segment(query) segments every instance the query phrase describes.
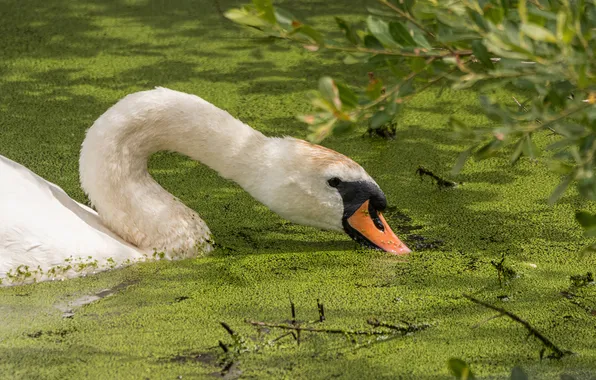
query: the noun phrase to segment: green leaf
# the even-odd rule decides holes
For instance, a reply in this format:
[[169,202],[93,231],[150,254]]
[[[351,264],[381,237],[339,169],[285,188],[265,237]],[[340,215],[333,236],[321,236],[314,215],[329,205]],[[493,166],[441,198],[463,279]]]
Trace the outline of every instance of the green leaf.
[[493,139],[488,143],[483,146],[474,153],[474,158],[479,161],[490,157],[503,145],[503,141],[497,139]]
[[337,109],[341,109],[342,103],[339,94],[338,88],[335,83],[331,77],[326,76],[319,79],[319,91],[324,99],[328,101]]
[[403,46],[415,46],[416,44],[413,38],[410,34],[408,30],[399,22],[394,21],[389,23],[389,31],[393,39]]
[[570,174],[573,170],[574,167],[568,163],[563,161],[553,159],[548,162],[549,169],[557,174],[562,175],[566,175]]
[[566,175],[561,181],[550,196],[548,200],[548,205],[552,205],[558,201],[562,196],[567,189],[571,182],[573,177],[570,175]]
[[318,125],[323,123],[333,118],[334,117],[332,113],[327,112],[324,112],[317,114],[297,115],[296,117],[298,120],[310,125]]
[[529,37],[537,41],[543,41],[547,42],[556,43],[557,41],[556,37],[550,31],[543,27],[533,24],[521,24],[521,32],[522,32]]
[[268,24],[264,20],[254,15],[249,13],[243,9],[231,9],[224,13],[225,17],[234,22],[239,24],[248,26],[259,27],[265,26]]
[[332,133],[334,124],[338,119],[332,119],[322,124],[312,128],[313,133],[309,134],[307,137],[308,140],[315,143],[319,143]]
[[389,1],[399,8],[407,13],[411,13],[416,0],[391,0],[393,1]]
[[369,98],[369,99],[374,100],[378,98],[381,94],[383,87],[383,82],[378,79],[374,79],[369,82],[369,83],[366,89],[366,93]]
[[539,156],[540,154],[538,148],[533,141],[530,135],[527,135],[523,140],[523,154],[528,157],[533,159]]
[[342,104],[347,107],[353,108],[358,106],[358,98],[347,85],[336,81],[335,84],[338,90],[340,99]]
[[401,104],[395,102],[395,97],[392,97],[388,102],[385,111],[394,118],[401,110],[402,108]]
[[584,229],[584,236],[589,237],[596,236],[596,215],[594,215],[584,211],[580,211],[575,214],[576,219],[579,223]]
[[521,367],[515,366],[512,370],[510,378],[510,380],[528,380],[528,377]]
[[467,10],[468,15],[472,20],[480,29],[484,31],[488,31],[488,25],[485,19],[482,15],[475,11],[469,8]]
[[343,59],[343,63],[348,65],[365,63],[367,62],[370,55],[365,53],[352,53],[354,54],[349,54]]
[[566,44],[569,44],[573,38],[575,34],[574,30],[570,27],[569,27],[567,14],[564,10],[560,10],[557,15],[557,29],[556,33],[557,39],[561,41]]
[[400,86],[397,95],[400,98],[406,97],[414,92],[413,79],[410,79],[400,84]]
[[451,171],[452,176],[453,175],[458,175],[461,170],[464,166],[465,164],[472,154],[476,146],[473,146],[464,151],[459,154],[455,164]]
[[492,103],[488,97],[482,94],[479,98],[482,108],[484,112],[488,118],[494,121],[505,123],[507,124],[512,122],[511,117],[507,113],[500,105]]
[[343,32],[348,41],[355,45],[357,45],[360,43],[360,39],[358,35],[348,23],[343,19],[339,17],[335,17],[335,20],[339,27]]
[[409,66],[413,72],[419,72],[423,70],[427,67],[426,62],[426,60],[422,57],[413,57],[408,59]]
[[294,23],[297,19],[289,12],[283,9],[276,7],[275,7],[274,11],[275,17],[277,21],[284,29],[289,30],[293,29],[294,27]]
[[273,6],[271,0],[252,0],[253,4],[254,4],[255,8],[263,14],[262,18],[269,23],[273,24],[276,22],[276,18],[274,13]]
[[432,46],[428,41],[424,35],[424,33],[417,28],[414,27],[411,29],[412,33],[412,37],[416,44],[421,47],[428,50],[432,49]]
[[561,121],[556,124],[553,128],[556,132],[566,137],[572,138],[576,138],[581,137],[586,133],[586,127],[582,125],[571,122]]
[[459,120],[451,116],[448,121],[448,124],[452,129],[456,138],[459,139],[475,139],[476,135],[472,129],[468,126]]
[[367,19],[367,26],[369,30],[384,46],[391,47],[399,47],[398,43],[394,41],[389,30],[388,24],[384,21],[378,18],[370,15]]
[[314,42],[318,44],[323,44],[323,37],[320,33],[310,26],[308,25],[301,25],[293,30],[295,31],[293,32],[298,33],[304,35],[308,37]]
[[482,41],[483,40],[474,40],[471,45],[472,45],[472,50],[476,58],[487,68],[491,70],[494,69],[494,65],[490,58],[489,53]]
[[355,124],[350,122],[344,121],[338,121],[333,128],[333,134],[336,135],[343,135],[351,131],[355,128]]
[[471,380],[476,379],[472,373],[468,364],[461,359],[451,358],[448,362],[448,366],[452,374],[459,380]]
[[364,44],[366,48],[376,50],[384,50],[384,47],[379,40],[375,37],[371,35],[366,35],[364,38]]
[[505,11],[503,7],[495,6],[491,6],[493,7],[487,7],[484,11],[484,17],[495,25],[498,25],[502,23],[504,17]]
[[577,187],[581,195],[590,200],[596,200],[596,181],[594,177],[590,177],[588,178],[583,178],[578,181]]
[[577,211],[575,215],[576,220],[578,221],[581,226],[587,229],[587,228],[596,227],[596,215],[588,213],[589,212],[583,211]]
[[384,125],[388,123],[392,120],[392,116],[387,113],[384,111],[379,111],[374,114],[370,120],[370,128],[373,129],[377,129]]
[[527,8],[527,1],[525,0],[519,0],[518,5],[518,12],[520,19],[523,23],[527,23],[528,19]]
[[511,165],[515,165],[521,156],[523,152],[524,142],[524,137],[517,142],[517,143],[514,151],[510,159],[510,161]]

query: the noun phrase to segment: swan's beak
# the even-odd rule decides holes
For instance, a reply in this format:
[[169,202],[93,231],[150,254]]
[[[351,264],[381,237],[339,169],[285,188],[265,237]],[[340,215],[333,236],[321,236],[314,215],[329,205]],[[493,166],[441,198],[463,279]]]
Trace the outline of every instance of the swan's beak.
[[360,235],[370,242],[375,247],[384,251],[400,255],[412,252],[393,232],[381,214],[369,208],[369,201],[367,200],[360,206],[354,214],[347,219],[347,223]]

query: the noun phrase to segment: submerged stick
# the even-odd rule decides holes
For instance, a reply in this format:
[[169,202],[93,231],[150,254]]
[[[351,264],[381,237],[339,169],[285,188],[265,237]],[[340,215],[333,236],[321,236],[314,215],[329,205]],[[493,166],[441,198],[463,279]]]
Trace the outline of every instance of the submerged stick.
[[322,303],[321,304],[318,298],[317,300],[317,306],[319,314],[319,322],[323,323],[325,319],[324,306]]
[[345,329],[318,328],[306,327],[285,324],[271,323],[259,321],[247,320],[245,322],[254,326],[259,326],[275,328],[298,331],[305,331],[319,333],[341,334],[348,335],[366,335],[370,336],[377,335],[389,335],[387,332],[373,331],[343,330]]
[[407,327],[387,323],[387,322],[378,321],[377,319],[370,319],[366,322],[370,325],[374,327],[382,327],[401,332],[405,334],[408,333],[423,330],[431,326],[428,324],[418,325],[414,325],[406,321],[402,321]]
[[530,335],[536,337],[546,348],[550,349],[553,353],[549,356],[556,359],[559,359],[566,355],[572,353],[569,351],[563,351],[541,333],[528,322],[522,319],[518,316],[502,308],[495,306],[483,301],[477,299],[464,293],[463,297],[475,303],[495,311],[499,312],[499,313],[508,317],[514,321],[519,323],[524,326]]

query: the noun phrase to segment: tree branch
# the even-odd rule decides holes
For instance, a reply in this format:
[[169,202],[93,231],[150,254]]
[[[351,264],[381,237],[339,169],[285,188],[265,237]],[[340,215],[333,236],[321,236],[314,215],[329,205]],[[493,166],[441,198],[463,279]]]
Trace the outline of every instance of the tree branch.
[[[401,16],[405,18],[410,22],[415,25],[421,30],[428,35],[434,39],[437,40],[435,35],[427,29],[425,27],[409,14],[400,9],[386,0],[379,0],[380,3],[388,7],[397,13]],[[452,55],[458,55],[451,47],[439,41],[436,41],[446,49],[449,50]]]
[[370,331],[348,330],[340,329],[320,328],[304,327],[296,325],[292,325],[275,323],[261,322],[262,321],[245,320],[245,322],[254,326],[258,326],[275,328],[298,331],[305,331],[319,333],[341,334],[348,335],[365,335],[369,336],[380,335],[391,335],[387,332],[375,331]]
[[572,353],[569,351],[564,351],[559,348],[551,341],[543,335],[531,325],[526,321],[522,319],[516,315],[502,308],[495,306],[483,301],[477,299],[464,293],[463,297],[475,303],[490,309],[498,312],[503,315],[508,317],[514,321],[520,323],[527,330],[529,334],[537,338],[544,346],[552,351],[552,354],[548,356],[557,359],[559,359],[566,355]]

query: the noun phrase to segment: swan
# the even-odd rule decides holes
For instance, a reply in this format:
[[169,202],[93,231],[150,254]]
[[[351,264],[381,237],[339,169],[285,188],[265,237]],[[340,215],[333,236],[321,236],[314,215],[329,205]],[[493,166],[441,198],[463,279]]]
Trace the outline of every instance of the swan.
[[58,186],[45,180],[23,166],[0,155],[0,281],[3,286],[70,278],[152,259],[176,259],[200,256],[212,251],[214,242],[209,228],[199,215],[161,187],[148,173],[147,160],[153,153],[165,150],[178,152],[212,168],[225,178],[236,182],[256,199],[289,221],[329,230],[345,231],[351,238],[366,246],[398,254],[411,252],[391,230],[382,215],[387,199],[377,184],[360,165],[340,153],[299,139],[267,137],[229,114],[197,96],[164,88],[157,88],[127,95],[101,115],[87,131],[80,152],[80,183],[95,210],[73,200]]

